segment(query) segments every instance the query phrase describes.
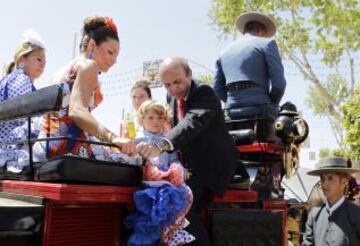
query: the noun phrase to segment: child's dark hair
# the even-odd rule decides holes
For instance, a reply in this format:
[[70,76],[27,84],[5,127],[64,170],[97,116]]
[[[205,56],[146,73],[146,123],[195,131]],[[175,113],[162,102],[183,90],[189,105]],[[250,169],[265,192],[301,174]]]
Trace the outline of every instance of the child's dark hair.
[[147,94],[149,99],[153,99],[152,98],[151,90],[149,86],[150,82],[148,80],[144,79],[140,79],[136,81],[134,85],[131,89],[131,92],[136,89],[139,88],[143,89]]

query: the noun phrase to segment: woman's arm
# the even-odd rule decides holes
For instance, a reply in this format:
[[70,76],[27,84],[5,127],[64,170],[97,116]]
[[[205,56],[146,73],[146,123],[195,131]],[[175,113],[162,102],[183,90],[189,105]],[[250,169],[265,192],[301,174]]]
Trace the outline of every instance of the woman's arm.
[[102,141],[112,143],[119,147],[123,153],[128,154],[134,153],[135,149],[135,145],[133,141],[129,139],[121,139],[115,134],[110,131],[100,124],[88,110],[90,101],[93,95],[94,90],[98,85],[98,68],[95,62],[91,61],[84,61],[79,64],[77,72],[77,77],[74,83],[70,98],[69,107],[69,117],[82,129],[88,133],[96,137]]

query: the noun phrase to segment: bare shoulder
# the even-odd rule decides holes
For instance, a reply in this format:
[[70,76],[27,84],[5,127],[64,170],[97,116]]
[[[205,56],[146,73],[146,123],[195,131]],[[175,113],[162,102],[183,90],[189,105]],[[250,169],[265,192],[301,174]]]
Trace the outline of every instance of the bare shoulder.
[[95,61],[88,59],[79,59],[79,61],[77,63],[77,71],[78,73],[82,73],[89,74],[87,73],[93,74],[93,73],[97,74],[99,69]]
[[77,66],[77,81],[79,81],[74,83],[78,83],[82,84],[85,83],[88,85],[93,85],[93,87],[95,87],[97,83],[98,79],[98,74],[99,70],[97,64],[92,60],[86,59],[82,59],[78,61]]

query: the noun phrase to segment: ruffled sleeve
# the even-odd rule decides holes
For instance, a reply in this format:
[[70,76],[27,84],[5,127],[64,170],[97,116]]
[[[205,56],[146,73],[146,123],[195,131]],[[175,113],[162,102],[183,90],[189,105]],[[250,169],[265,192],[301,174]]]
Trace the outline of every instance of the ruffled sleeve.
[[27,94],[32,92],[36,90],[30,77],[26,75],[20,70],[16,70],[15,72],[14,70],[14,76],[9,77],[9,79],[7,82],[7,98],[9,99],[14,98],[18,96]]

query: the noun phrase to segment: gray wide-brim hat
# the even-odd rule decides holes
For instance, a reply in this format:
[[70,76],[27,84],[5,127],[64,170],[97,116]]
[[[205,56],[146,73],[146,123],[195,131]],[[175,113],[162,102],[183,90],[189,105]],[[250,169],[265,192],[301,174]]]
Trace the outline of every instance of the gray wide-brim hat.
[[311,171],[307,172],[308,175],[317,176],[319,176],[326,173],[339,173],[352,174],[358,172],[360,172],[360,169],[356,168],[349,168],[347,167],[347,163],[345,159],[337,157],[329,157],[327,158],[321,159],[317,165],[316,169]]
[[263,24],[266,28],[266,37],[271,37],[275,34],[276,30],[276,26],[272,19],[266,15],[258,12],[246,12],[246,13],[239,15],[236,20],[235,24],[240,33],[244,33],[244,30],[247,23],[253,21],[259,22]]

